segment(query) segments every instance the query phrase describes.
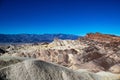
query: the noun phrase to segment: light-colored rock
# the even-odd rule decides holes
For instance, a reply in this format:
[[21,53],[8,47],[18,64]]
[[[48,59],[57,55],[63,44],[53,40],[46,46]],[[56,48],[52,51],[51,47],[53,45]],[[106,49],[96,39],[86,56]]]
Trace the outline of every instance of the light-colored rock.
[[[45,61],[35,60],[26,60],[26,61],[12,65],[8,67],[1,69],[0,70],[0,79],[3,80],[118,80],[120,79],[120,75],[116,74],[107,73],[107,72],[97,73],[97,74],[82,70],[76,71],[71,70],[64,67],[59,66],[51,63],[43,62]],[[104,73],[104,75],[102,74]]]
[[91,61],[91,62],[86,63],[82,64],[75,64],[70,67],[70,68],[74,70],[85,69],[89,71],[94,72],[104,71],[105,69],[99,65]]
[[115,64],[114,66],[110,67],[110,69],[109,70],[113,73],[119,73],[120,75],[120,64]]

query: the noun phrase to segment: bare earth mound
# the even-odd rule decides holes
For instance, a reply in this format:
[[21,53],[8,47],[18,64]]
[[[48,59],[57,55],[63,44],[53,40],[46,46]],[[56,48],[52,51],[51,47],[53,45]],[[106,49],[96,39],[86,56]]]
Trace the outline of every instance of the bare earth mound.
[[[94,74],[95,73],[91,73],[86,71],[78,70],[80,71],[73,71],[69,69],[53,64],[38,60],[26,60],[26,61],[12,65],[8,67],[4,68],[0,70],[0,80],[116,80],[120,79],[120,75],[107,73],[103,72]],[[101,74],[105,73],[104,74],[104,75]]]

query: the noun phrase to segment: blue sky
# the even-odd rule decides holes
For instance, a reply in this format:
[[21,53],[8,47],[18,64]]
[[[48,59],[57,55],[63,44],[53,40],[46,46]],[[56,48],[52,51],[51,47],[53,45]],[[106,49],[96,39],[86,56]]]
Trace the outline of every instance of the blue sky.
[[86,33],[93,32],[98,32],[111,34],[115,34],[120,35],[120,0],[0,0],[0,33],[10,34],[27,33],[41,34],[46,33],[61,33],[70,34],[85,35]]

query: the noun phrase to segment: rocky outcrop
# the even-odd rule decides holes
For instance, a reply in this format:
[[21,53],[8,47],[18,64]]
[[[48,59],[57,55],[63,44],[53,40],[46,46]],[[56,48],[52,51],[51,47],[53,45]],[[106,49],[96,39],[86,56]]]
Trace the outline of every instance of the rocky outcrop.
[[74,48],[75,49],[79,48],[82,49],[85,47],[87,47],[87,44],[83,44],[85,43],[78,41],[80,40],[62,40],[58,39],[56,40],[55,40],[48,45],[49,48],[52,49],[60,49],[61,50]]
[[26,61],[18,63],[14,65],[12,65],[2,69],[0,69],[0,79],[3,80],[118,80],[120,79],[120,75],[118,74],[114,74],[105,72],[93,73],[83,70],[74,71],[66,68],[64,67],[63,67],[53,64],[38,60],[26,60]]
[[108,43],[111,42],[120,42],[120,37],[118,36],[106,34],[96,33],[90,33],[85,36],[87,38],[95,41]]
[[110,69],[109,70],[113,73],[119,73],[120,75],[120,64],[115,64],[114,66],[110,67]]
[[4,56],[0,57],[0,69],[14,64],[21,62],[28,59],[28,58],[21,57],[17,57],[7,56]]

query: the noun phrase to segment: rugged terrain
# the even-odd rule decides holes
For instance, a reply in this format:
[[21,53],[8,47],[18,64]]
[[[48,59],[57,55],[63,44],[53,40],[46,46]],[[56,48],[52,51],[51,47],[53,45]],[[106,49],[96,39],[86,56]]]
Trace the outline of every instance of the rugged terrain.
[[[118,36],[105,34],[97,33],[90,33],[85,36],[75,40],[68,40],[54,39],[54,41],[50,43],[45,43],[47,42],[41,43],[29,44],[9,45],[1,46],[0,49],[1,57],[0,59],[3,65],[4,66],[1,65],[0,73],[0,77],[4,80],[13,80],[120,80],[120,37]],[[13,57],[14,60],[7,61],[2,59],[7,58],[5,57],[9,57],[9,58]],[[21,74],[21,76],[17,79],[17,75],[18,75]],[[11,75],[7,74],[11,72]],[[33,78],[34,74],[36,76]],[[15,73],[18,72],[18,74]],[[25,60],[28,59],[30,60]],[[33,60],[36,59],[38,60]],[[7,65],[5,64],[8,63]],[[60,65],[62,66],[57,66]],[[23,71],[18,71],[21,70]]]
[[94,73],[83,70],[78,70],[74,71],[64,67],[60,66],[50,63],[39,60],[27,60],[22,62],[21,62],[14,65],[9,66],[4,68],[0,70],[0,80],[119,80],[120,76],[119,74],[114,74],[106,72],[102,72]]

